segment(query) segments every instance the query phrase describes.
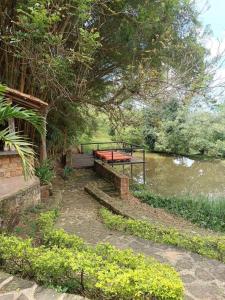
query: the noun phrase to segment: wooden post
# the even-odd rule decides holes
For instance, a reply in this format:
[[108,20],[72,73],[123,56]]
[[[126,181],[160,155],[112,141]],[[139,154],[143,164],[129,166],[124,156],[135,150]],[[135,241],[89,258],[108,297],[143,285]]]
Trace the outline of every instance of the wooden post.
[[[11,119],[8,119],[8,125],[10,133],[15,133],[15,120],[13,118],[9,118]],[[11,148],[4,146],[4,151],[13,151],[16,149],[13,147]],[[12,100],[13,99],[9,98],[6,100],[8,101],[11,106],[12,104]]]
[[113,150],[112,153],[112,167],[114,167],[114,159]]
[[131,161],[131,180],[133,184],[133,165]]
[[47,112],[46,108],[43,112],[42,110],[42,116],[43,116],[45,120],[44,124],[45,128],[44,127],[44,132],[41,136],[40,154],[40,162],[42,162],[47,159],[47,154],[46,137],[46,122],[47,116]]
[[145,158],[145,151],[143,148],[143,181],[145,185],[146,183],[146,173]]

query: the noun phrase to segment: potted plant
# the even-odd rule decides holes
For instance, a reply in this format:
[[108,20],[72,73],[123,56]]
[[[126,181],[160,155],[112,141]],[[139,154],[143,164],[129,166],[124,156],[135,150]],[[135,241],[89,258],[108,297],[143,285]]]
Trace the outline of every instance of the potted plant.
[[48,159],[42,162],[36,167],[35,174],[40,180],[41,186],[41,198],[44,199],[48,198],[52,193],[52,187],[51,182],[55,174],[54,175],[54,170],[51,161]]
[[66,166],[65,166],[63,170],[62,178],[65,180],[68,180],[70,175],[72,175],[73,171],[73,168]]

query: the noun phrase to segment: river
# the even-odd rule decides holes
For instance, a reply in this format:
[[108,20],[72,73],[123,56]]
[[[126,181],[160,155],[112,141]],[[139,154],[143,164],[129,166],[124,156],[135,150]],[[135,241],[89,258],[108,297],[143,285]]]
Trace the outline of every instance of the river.
[[[205,195],[214,198],[225,196],[225,160],[214,160],[210,161],[196,160],[181,156],[171,156],[152,153],[146,153],[146,185],[155,193],[167,196],[172,195],[192,195],[196,196],[201,195]],[[141,165],[133,166],[134,181],[141,183],[143,182],[143,174]],[[128,175],[129,168],[127,166],[126,171]]]

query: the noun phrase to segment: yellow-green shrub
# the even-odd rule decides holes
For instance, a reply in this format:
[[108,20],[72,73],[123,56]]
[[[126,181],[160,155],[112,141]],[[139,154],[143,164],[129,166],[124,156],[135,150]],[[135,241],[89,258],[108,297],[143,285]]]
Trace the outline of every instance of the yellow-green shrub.
[[164,299],[182,299],[183,293],[183,285],[177,272],[169,266],[158,262],[152,258],[147,258],[139,254],[135,254],[130,250],[118,250],[114,247],[108,244],[100,244],[95,247],[91,247],[85,244],[84,241],[76,236],[67,234],[62,230],[53,229],[55,213],[51,212],[42,214],[39,221],[40,231],[43,241],[45,245],[37,247],[32,246],[32,240],[24,240],[11,236],[0,235],[0,263],[2,268],[13,274],[19,274],[24,277],[33,279],[42,284],[53,287],[57,287],[64,291],[68,291],[74,293],[81,293],[86,295],[93,299]]
[[213,237],[209,236],[191,235],[179,232],[179,231],[173,228],[168,228],[161,226],[152,224],[146,221],[136,220],[125,218],[121,216],[113,214],[105,209],[101,209],[101,215],[104,223],[108,228],[126,232],[130,234],[138,236],[145,239],[154,241],[160,243],[164,243],[180,247],[199,254],[225,262],[225,236],[218,237],[218,236]]
[[39,219],[41,233],[44,237],[44,241],[47,246],[64,248],[65,247],[83,254],[85,258],[80,263],[85,274],[89,274],[88,286],[89,290],[93,289],[93,277],[90,281],[90,273],[95,279],[95,288],[99,289],[104,297],[116,299],[182,299],[183,291],[183,285],[177,273],[174,269],[167,265],[159,263],[155,259],[138,254],[134,254],[132,250],[119,250],[109,244],[99,244],[95,247],[88,247],[81,239],[74,235],[67,234],[64,230],[60,230],[54,229],[54,222],[55,216],[54,212],[42,213]]
[[57,217],[57,212],[55,211],[50,211],[41,214],[38,221],[39,227],[41,233],[42,241],[46,246],[50,247],[53,245],[60,247],[62,245],[65,247],[69,248],[80,249],[84,249],[86,245],[85,244],[83,240],[77,236],[67,234],[64,230],[60,229],[55,229],[54,226],[55,221]]

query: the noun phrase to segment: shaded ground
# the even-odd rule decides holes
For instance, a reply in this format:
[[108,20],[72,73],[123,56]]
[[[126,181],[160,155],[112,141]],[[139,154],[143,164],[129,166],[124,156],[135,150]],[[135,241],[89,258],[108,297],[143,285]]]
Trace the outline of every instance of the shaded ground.
[[[189,252],[165,245],[158,244],[135,237],[123,234],[124,233],[109,230],[102,224],[98,214],[101,205],[85,192],[83,188],[86,184],[91,182],[103,188],[107,188],[107,184],[99,178],[90,170],[80,170],[75,172],[71,179],[66,182],[58,178],[55,180],[54,189],[58,189],[62,191],[62,199],[60,216],[56,225],[70,233],[75,233],[91,244],[95,244],[99,242],[109,242],[119,248],[131,248],[135,251],[153,256],[162,262],[166,262],[175,267],[180,274],[185,285],[185,299],[212,300],[220,300],[225,299],[225,265],[215,260],[211,260]],[[186,230],[197,231],[204,233],[208,232],[203,229],[199,229],[188,222],[183,221],[179,218],[171,217],[169,214],[163,215],[168,217],[159,216],[159,210],[148,208],[144,205],[139,206],[135,200],[128,204],[135,211],[138,217],[150,218],[152,220],[163,223],[164,225],[169,224]]]

